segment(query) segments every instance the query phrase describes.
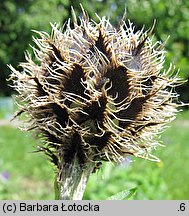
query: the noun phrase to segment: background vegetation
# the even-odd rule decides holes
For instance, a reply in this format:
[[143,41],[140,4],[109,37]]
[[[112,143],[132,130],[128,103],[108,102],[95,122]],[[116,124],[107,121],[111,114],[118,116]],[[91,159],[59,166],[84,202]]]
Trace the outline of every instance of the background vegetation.
[[[188,171],[189,159],[189,150],[188,145],[189,135],[188,131],[189,127],[189,111],[185,110],[171,126],[168,130],[162,134],[162,141],[166,146],[165,148],[159,147],[155,153],[163,161],[160,163],[154,163],[139,159],[128,158],[122,165],[115,167],[110,164],[104,164],[103,169],[97,173],[93,175],[89,182],[84,198],[87,199],[104,199],[122,190],[137,187],[137,191],[135,195],[132,199],[189,199],[189,175]],[[53,184],[53,168],[48,162],[44,154],[32,153],[37,145],[37,141],[33,140],[32,135],[24,133],[15,128],[14,124],[8,122],[14,109],[11,102],[4,104],[3,99],[0,99],[0,199],[54,199]],[[177,69],[180,68],[180,76],[185,79],[189,79],[189,1],[187,0],[116,0],[92,0],[88,1],[80,0],[84,7],[92,18],[96,20],[95,12],[101,16],[109,16],[114,26],[118,23],[122,16],[126,6],[127,17],[132,20],[138,30],[145,24],[145,29],[149,29],[152,25],[155,18],[157,22],[154,32],[158,40],[165,41],[170,34],[170,37],[165,47],[167,51],[165,67],[169,67],[170,61],[175,64]],[[70,9],[72,4],[79,16],[81,12],[78,1],[68,0],[0,0],[0,96],[9,96],[13,93],[6,81],[10,72],[6,64],[11,64],[16,68],[19,62],[24,61],[24,51],[31,49],[29,44],[33,45],[31,28],[33,29],[50,32],[50,22],[57,22],[63,25],[67,19],[71,17]],[[184,85],[176,89],[181,95],[181,99],[185,101],[189,101],[189,82]]]
[[[68,0],[1,0],[0,3],[0,79],[1,95],[9,95],[12,93],[10,88],[6,85],[6,79],[10,72],[6,64],[12,64],[15,68],[24,58],[24,50],[30,50],[29,44],[33,45],[31,36],[35,34],[30,30],[33,29],[50,32],[50,22],[57,22],[63,25],[67,19],[71,17],[71,6],[72,4],[77,14],[81,14],[79,2],[83,3],[83,6],[88,12],[91,18],[95,20],[97,19],[95,12],[101,16],[108,16],[111,18],[111,22],[116,25],[121,18],[126,8],[128,18],[132,20],[136,26],[136,29],[142,28],[144,24],[146,29],[151,27],[155,18],[157,22],[154,32],[158,40],[165,41],[170,34],[170,38],[166,45],[167,55],[166,68],[172,62],[176,65],[177,69],[180,68],[180,75],[187,80],[189,76],[189,0],[142,0],[94,0],[86,1],[82,0],[78,1]],[[188,101],[189,85],[188,83],[176,90],[181,94],[181,98]]]
[[[107,163],[103,166],[102,170],[91,176],[83,199],[92,199],[94,200],[105,199],[125,189],[137,188],[136,194],[131,198],[140,200],[149,199],[180,199],[189,200],[189,174],[188,170],[189,160],[189,150],[188,145],[189,135],[188,131],[189,127],[189,111],[186,111],[179,115],[176,121],[162,135],[161,141],[167,147],[160,147],[153,153],[163,160],[159,163],[152,162],[141,159],[129,158],[121,165],[115,166]],[[33,140],[32,136],[20,131],[10,124],[0,125],[0,199],[54,199],[54,192],[53,187],[54,175],[53,168],[42,153],[32,153],[35,149],[35,145],[37,145],[37,141]]]

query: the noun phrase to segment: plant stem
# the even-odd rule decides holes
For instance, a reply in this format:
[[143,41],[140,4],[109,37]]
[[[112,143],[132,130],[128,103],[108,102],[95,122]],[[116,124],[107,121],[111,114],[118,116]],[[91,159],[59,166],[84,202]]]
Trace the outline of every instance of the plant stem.
[[73,160],[73,163],[68,165],[69,164],[64,165],[62,170],[61,173],[59,180],[55,180],[55,193],[56,199],[63,200],[82,200],[83,195],[88,181],[89,177],[92,172],[94,168],[95,164],[94,162],[90,162],[86,164],[83,168],[78,164],[76,160]]

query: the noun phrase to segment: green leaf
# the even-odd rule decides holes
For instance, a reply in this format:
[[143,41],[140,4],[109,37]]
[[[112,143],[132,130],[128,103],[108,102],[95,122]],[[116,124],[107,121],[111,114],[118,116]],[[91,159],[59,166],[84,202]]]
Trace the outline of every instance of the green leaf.
[[60,196],[60,188],[57,181],[57,174],[54,181],[54,186],[55,196],[55,200],[59,200]]
[[134,188],[129,189],[131,190],[124,190],[114,195],[107,198],[107,200],[122,200],[127,199],[127,200],[131,198],[135,195],[137,188],[138,187],[134,187]]

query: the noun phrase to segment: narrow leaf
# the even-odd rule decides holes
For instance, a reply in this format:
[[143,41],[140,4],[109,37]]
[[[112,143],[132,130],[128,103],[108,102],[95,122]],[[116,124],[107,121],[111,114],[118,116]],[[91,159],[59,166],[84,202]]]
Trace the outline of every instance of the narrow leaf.
[[135,188],[131,188],[130,190],[124,190],[114,195],[107,198],[107,200],[122,200],[127,199],[127,200],[135,195],[137,188],[138,187],[133,187]]

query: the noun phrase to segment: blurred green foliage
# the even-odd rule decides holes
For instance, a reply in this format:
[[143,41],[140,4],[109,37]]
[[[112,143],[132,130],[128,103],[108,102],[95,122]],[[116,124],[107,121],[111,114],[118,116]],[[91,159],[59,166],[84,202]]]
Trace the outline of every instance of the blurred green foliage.
[[[126,8],[128,18],[132,20],[138,29],[145,25],[145,29],[149,29],[152,25],[155,18],[157,22],[154,32],[158,40],[165,41],[169,35],[171,36],[166,45],[167,55],[166,68],[169,67],[170,62],[173,62],[176,66],[176,68],[180,68],[180,74],[184,79],[188,79],[189,75],[189,0],[142,0],[92,0],[88,1],[58,0],[5,0],[1,0],[0,3],[0,81],[1,95],[10,95],[11,90],[6,83],[6,79],[10,72],[6,64],[12,64],[15,68],[24,58],[24,50],[30,50],[29,44],[32,44],[32,35],[34,34],[31,29],[50,32],[50,22],[57,22],[63,25],[67,19],[71,17],[71,5],[73,5],[77,15],[81,14],[80,2],[87,11],[92,19],[97,20],[95,13],[99,14],[99,16],[106,16],[110,17],[113,24],[117,25],[121,18]],[[179,90],[185,100],[189,99],[185,91],[189,92],[189,86],[187,85]]]
[[[129,158],[121,165],[115,166],[108,163],[104,163],[102,169],[98,171],[90,177],[83,199],[98,200],[103,200],[124,190],[127,191],[132,188],[136,188],[136,192],[129,199],[145,200],[154,199],[167,200],[165,199],[189,200],[189,174],[188,170],[189,158],[189,150],[188,145],[189,135],[188,131],[189,127],[189,111],[186,111],[179,115],[178,119],[162,134],[162,142],[167,147],[159,147],[153,153],[163,161],[157,163],[137,158]],[[43,153],[32,153],[36,148],[37,143],[32,136],[13,127],[9,125],[0,126],[0,199],[54,199],[54,191],[53,187],[54,179],[54,172],[53,168]]]

